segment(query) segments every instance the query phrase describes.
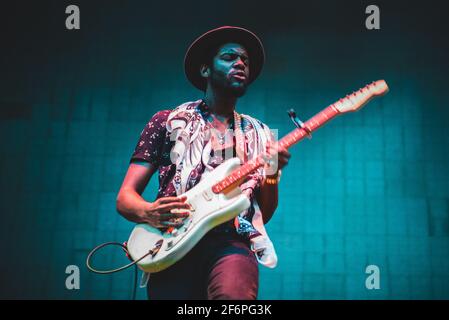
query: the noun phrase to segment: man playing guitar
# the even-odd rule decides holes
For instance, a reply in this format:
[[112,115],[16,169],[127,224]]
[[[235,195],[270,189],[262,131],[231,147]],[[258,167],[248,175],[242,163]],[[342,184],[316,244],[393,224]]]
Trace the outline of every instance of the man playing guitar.
[[[237,99],[244,95],[248,87],[258,77],[264,63],[264,50],[260,39],[250,31],[242,28],[225,26],[207,32],[195,40],[187,51],[185,58],[185,72],[188,79],[195,87],[204,92],[204,99],[185,103],[173,109],[157,112],[144,128],[131,159],[129,167],[117,197],[117,211],[127,219],[137,223],[146,223],[154,227],[164,229],[178,226],[183,223],[182,209],[190,209],[182,194],[201,180],[202,175],[211,171],[229,157],[239,157],[242,162],[264,153],[273,161],[251,174],[240,186],[251,202],[251,206],[234,219],[211,230],[199,242],[185,257],[166,270],[152,274],[147,288],[149,299],[256,299],[258,291],[258,262],[270,267],[275,267],[277,259],[273,246],[265,230],[264,226],[271,218],[277,206],[280,171],[289,161],[290,155],[286,148],[274,149],[273,138],[268,127],[257,119],[236,112]],[[141,195],[155,171],[159,171],[159,188],[155,202],[145,201]]]

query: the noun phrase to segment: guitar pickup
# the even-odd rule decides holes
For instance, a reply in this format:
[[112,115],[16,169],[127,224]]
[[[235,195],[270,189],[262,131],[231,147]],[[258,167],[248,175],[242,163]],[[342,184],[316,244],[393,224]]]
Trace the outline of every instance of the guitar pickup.
[[212,199],[212,195],[207,191],[209,190],[204,190],[202,194],[206,201],[211,201]]

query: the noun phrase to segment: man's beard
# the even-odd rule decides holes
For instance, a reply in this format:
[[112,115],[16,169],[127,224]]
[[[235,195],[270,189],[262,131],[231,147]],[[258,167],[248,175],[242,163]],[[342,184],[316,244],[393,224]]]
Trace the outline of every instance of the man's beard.
[[235,96],[233,97],[239,98],[243,96],[246,92],[247,88],[248,87],[246,83],[244,85],[238,86],[233,86],[228,79],[224,76],[222,78],[218,78],[213,76],[210,79],[211,86],[215,89],[220,91],[228,95]]

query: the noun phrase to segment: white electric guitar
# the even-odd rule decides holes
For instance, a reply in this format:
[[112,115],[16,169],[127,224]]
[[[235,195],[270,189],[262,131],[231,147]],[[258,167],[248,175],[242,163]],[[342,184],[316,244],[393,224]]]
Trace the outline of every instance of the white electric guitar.
[[[147,224],[137,224],[133,230],[127,243],[128,253],[134,261],[138,260],[137,265],[145,272],[153,273],[161,271],[169,267],[182,258],[193,248],[206,233],[216,226],[232,219],[250,206],[250,200],[241,191],[239,186],[248,175],[265,163],[264,156],[260,156],[242,165],[237,157],[226,161],[205,177],[195,186],[184,194],[187,198],[186,202],[191,205],[190,215],[185,219],[183,225],[176,229],[171,227],[166,231],[162,231]],[[288,148],[304,138],[339,114],[358,110],[374,97],[383,95],[388,92],[388,86],[384,80],[379,80],[368,85],[329,106],[276,143],[280,146]]]

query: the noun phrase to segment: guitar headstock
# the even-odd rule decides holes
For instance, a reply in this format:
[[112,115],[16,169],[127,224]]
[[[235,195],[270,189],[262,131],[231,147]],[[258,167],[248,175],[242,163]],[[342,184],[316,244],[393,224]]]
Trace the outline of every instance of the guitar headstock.
[[388,86],[384,80],[379,80],[373,82],[369,84],[357,91],[341,99],[334,104],[334,106],[340,113],[351,112],[356,111],[364,106],[368,101],[377,96],[381,96],[387,93],[389,90]]

